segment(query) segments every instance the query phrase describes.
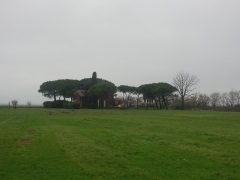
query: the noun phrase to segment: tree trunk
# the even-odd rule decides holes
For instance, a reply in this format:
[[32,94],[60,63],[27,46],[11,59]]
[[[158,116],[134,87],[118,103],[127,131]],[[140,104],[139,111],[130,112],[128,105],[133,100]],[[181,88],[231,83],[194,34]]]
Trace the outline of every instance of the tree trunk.
[[162,110],[162,104],[160,96],[158,97],[160,110]]
[[165,97],[163,96],[162,95],[163,102],[165,106],[166,111],[168,108],[167,102]]
[[155,101],[155,104],[158,111],[159,109],[158,103],[156,97],[154,101]]
[[182,104],[182,108],[184,111],[185,107],[184,96],[181,97]]
[[137,110],[138,110],[139,98],[139,93],[137,96]]

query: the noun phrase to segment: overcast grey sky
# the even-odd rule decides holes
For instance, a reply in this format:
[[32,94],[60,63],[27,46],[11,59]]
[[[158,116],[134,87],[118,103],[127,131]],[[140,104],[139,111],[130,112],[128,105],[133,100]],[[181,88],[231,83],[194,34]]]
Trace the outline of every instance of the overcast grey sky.
[[233,89],[240,90],[240,9],[240,0],[234,0],[20,0],[0,0],[0,70],[1,74],[0,79],[1,86],[0,103],[6,103],[16,98],[21,104],[25,104],[29,100],[34,104],[40,104],[46,100],[38,91],[40,85],[46,81],[60,79],[79,79],[91,77],[93,71],[97,72],[99,78],[103,78],[113,82],[118,86],[123,84],[137,86],[145,83],[160,82],[172,83],[172,79],[178,70],[197,75],[200,81],[198,91],[202,93],[210,93],[215,91],[224,92]]

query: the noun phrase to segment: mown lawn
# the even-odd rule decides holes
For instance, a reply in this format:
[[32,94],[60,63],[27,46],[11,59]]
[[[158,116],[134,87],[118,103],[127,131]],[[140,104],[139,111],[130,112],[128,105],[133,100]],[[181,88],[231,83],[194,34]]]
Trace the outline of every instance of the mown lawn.
[[201,111],[183,111],[125,110],[67,110],[39,109],[35,108],[29,109],[6,109],[0,108],[0,179],[98,179],[240,179],[240,113]]

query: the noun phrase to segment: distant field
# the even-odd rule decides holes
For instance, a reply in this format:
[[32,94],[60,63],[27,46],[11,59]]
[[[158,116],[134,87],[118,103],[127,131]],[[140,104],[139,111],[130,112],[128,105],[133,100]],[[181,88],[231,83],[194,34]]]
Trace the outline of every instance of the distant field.
[[98,179],[240,179],[240,113],[201,111],[189,111],[117,110],[57,110],[36,108],[32,109],[6,109],[0,108],[0,179]]

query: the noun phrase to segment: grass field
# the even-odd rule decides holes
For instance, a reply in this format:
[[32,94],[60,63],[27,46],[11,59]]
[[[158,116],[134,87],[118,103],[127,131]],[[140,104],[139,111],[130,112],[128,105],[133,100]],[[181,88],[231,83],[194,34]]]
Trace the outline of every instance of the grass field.
[[58,110],[37,108],[33,109],[6,109],[0,108],[0,179],[98,179],[240,179],[240,113],[201,111],[189,111],[117,110]]

